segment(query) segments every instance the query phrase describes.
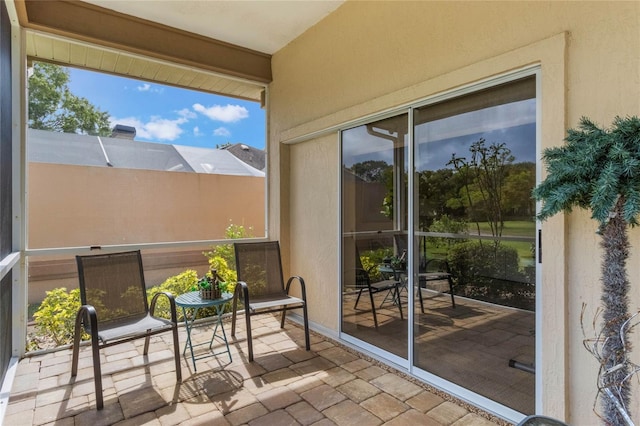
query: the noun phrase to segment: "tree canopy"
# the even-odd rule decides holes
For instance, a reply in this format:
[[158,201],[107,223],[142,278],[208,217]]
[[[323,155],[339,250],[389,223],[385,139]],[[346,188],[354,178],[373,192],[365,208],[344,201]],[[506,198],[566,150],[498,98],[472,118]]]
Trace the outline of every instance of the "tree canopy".
[[616,116],[611,130],[600,128],[590,120],[582,117],[578,129],[570,129],[566,138],[566,144],[560,147],[549,148],[544,151],[543,158],[547,165],[548,177],[533,192],[534,198],[545,201],[538,217],[543,220],[561,211],[570,212],[574,206],[592,210],[592,218],[598,221],[602,227],[607,224],[619,198],[624,198],[622,212],[625,221],[632,226],[638,225],[638,218],[640,211],[640,119],[636,117],[622,118]]
[[28,103],[28,122],[29,128],[61,132],[106,136],[110,135],[109,113],[101,110],[87,99],[73,94],[69,89],[70,73],[66,68],[52,64],[34,61],[33,72],[28,81],[29,96]]

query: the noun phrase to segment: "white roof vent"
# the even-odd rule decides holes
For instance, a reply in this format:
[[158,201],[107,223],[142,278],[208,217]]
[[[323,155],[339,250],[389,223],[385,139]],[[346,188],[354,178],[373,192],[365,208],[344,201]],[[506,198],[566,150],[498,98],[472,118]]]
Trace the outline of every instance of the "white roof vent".
[[245,144],[241,144],[240,146],[242,150],[248,151],[250,148],[246,145]]

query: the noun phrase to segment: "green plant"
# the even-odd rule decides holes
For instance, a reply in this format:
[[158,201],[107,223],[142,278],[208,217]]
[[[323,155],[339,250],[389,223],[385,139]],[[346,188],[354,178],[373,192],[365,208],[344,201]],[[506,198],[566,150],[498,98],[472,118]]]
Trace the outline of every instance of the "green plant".
[[[233,244],[221,244],[214,247],[209,251],[202,253],[208,258],[208,262],[211,269],[215,269],[220,277],[227,285],[226,292],[233,292],[237,281],[237,275],[235,263],[235,256]],[[251,228],[246,229],[244,226],[230,224],[225,231],[225,239],[236,239],[251,238]]]
[[631,362],[629,356],[628,324],[630,319],[628,295],[630,285],[625,264],[629,254],[628,226],[637,226],[640,212],[640,117],[616,118],[610,130],[601,128],[585,117],[580,120],[579,129],[569,129],[564,146],[546,149],[543,154],[548,173],[547,177],[533,192],[533,196],[544,203],[538,217],[542,221],[562,211],[569,212],[575,207],[591,210],[591,217],[598,222],[598,233],[602,236],[601,245],[604,254],[601,267],[602,301],[602,331],[595,340],[585,340],[585,345],[601,364],[598,376],[598,397],[602,397],[602,415],[604,423],[614,425],[631,424],[628,412],[631,395],[630,379],[640,368]]
[[[157,286],[152,287],[147,290],[147,295],[149,303],[156,293],[167,292],[175,296],[192,291],[197,288],[198,278],[197,271],[193,270],[186,270],[180,274],[170,277],[161,284]],[[157,300],[154,315],[165,318],[170,319],[170,314],[169,303],[167,298],[160,296]],[[212,307],[198,310],[198,317],[205,317],[216,314]],[[183,320],[183,314],[181,309],[177,309],[178,320]]]
[[[80,289],[75,289],[68,292],[66,288],[57,288],[46,292],[46,296],[34,314],[34,318],[37,332],[41,335],[50,337],[58,345],[70,344],[73,340],[75,325],[76,314],[81,305],[80,298]],[[83,338],[88,339],[88,335],[84,335]]]
[[453,246],[450,250],[447,259],[456,284],[456,293],[462,294],[466,296],[495,303],[533,310],[534,306],[534,283],[528,281],[527,276],[520,270],[517,249],[501,244],[489,246],[478,241],[467,241]]

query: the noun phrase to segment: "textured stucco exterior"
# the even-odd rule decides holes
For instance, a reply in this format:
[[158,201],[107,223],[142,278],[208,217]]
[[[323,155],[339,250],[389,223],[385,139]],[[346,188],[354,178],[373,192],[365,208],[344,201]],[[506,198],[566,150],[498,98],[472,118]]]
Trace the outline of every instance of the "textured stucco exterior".
[[[616,115],[640,115],[640,2],[366,2],[350,1],[273,56],[273,82],[269,88],[269,237],[283,241],[285,263],[291,273],[303,275],[307,281],[311,321],[337,333],[339,326],[339,159],[338,128],[348,122],[527,67],[539,67],[541,148],[561,144],[567,128],[575,126],[582,115],[608,126]],[[536,366],[540,386],[537,411],[578,424],[599,423],[592,410],[598,364],[584,349],[580,320],[583,303],[587,304],[585,325],[589,325],[599,301],[599,251],[595,224],[586,212],[559,215],[542,224],[544,244],[538,332],[543,335]],[[632,311],[640,308],[640,230],[631,231],[632,250],[628,270],[633,289],[630,297]],[[640,417],[640,406],[635,404],[632,411],[636,419]],[[636,349],[640,346],[640,335],[633,336]]]
[[[220,240],[225,238],[225,231],[229,225],[243,225],[255,237],[265,236],[265,177],[211,174],[37,163],[29,163],[29,245],[31,249],[47,249],[57,247],[109,246],[124,244],[159,243],[170,241],[193,241]],[[207,258],[202,254],[207,245],[195,243],[191,246],[160,250],[145,250],[143,259],[147,286],[158,285],[171,276],[192,268],[203,274],[208,268]],[[42,257],[31,257],[29,261],[29,282],[28,303],[42,302],[46,291],[57,287],[76,288],[78,284],[75,260],[72,256],[57,255]]]
[[264,178],[260,177],[174,172],[36,163],[29,163],[29,248],[72,247],[144,243],[155,242],[212,240],[225,238],[225,230],[230,224],[241,225],[251,229],[254,236],[264,236]]

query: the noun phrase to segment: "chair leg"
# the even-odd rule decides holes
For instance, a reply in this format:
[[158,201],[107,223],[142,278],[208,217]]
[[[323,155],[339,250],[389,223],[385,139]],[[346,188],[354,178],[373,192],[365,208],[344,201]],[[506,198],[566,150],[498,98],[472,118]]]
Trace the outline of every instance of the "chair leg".
[[398,302],[398,306],[400,314],[401,320],[404,320],[402,308],[402,304],[400,301],[400,283],[397,283],[395,286],[395,290]]
[[180,356],[179,343],[177,325],[175,322],[172,329],[173,337],[174,355],[175,359],[176,369],[176,379],[179,384],[182,380]]
[[250,314],[249,307],[245,305],[246,332],[248,348],[249,358],[249,362],[253,362],[254,358],[253,354],[252,339],[251,327]]
[[[422,282],[419,279],[418,292],[420,305],[422,314],[424,314],[424,306],[423,297],[421,289]],[[425,282],[426,284],[426,281]]]
[[103,392],[101,376],[101,367],[100,360],[98,338],[94,332],[91,337],[92,355],[93,360],[94,378],[95,388],[96,402],[96,406],[97,410],[102,410],[104,406],[103,397]]
[[146,356],[148,355],[148,351],[150,342],[150,337],[148,334],[145,338],[145,342],[143,350],[143,355]]
[[235,294],[234,295],[234,296],[232,304],[232,310],[231,331],[231,337],[235,337],[236,322],[237,306],[237,298]]
[[305,346],[307,351],[311,350],[310,349],[310,338],[309,333],[308,316],[306,300],[303,306],[304,329],[305,331]]
[[77,374],[78,365],[79,351],[82,331],[81,333],[81,325],[83,313],[81,309],[76,316],[76,320],[74,334],[74,339],[72,356],[72,360],[71,377],[75,377]]
[[455,304],[453,286],[453,282],[450,276],[449,275],[448,279],[450,291],[451,297],[452,307],[454,308],[456,307]]
[[359,291],[354,307],[354,309],[356,309],[362,293],[365,288],[361,288]]
[[287,311],[286,307],[284,308],[283,308],[281,316],[281,323],[280,327],[281,329],[284,328],[285,319]]
[[374,319],[374,323],[376,330],[378,327],[377,317],[376,313],[374,300],[373,293],[370,289],[369,292],[369,294],[370,298],[372,311]]

